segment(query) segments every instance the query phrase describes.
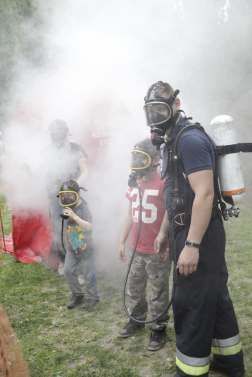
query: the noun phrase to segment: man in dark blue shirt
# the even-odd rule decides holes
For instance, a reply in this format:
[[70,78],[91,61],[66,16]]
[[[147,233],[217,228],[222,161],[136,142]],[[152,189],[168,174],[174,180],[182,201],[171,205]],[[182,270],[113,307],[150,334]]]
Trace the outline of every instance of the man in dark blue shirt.
[[[170,238],[174,238],[172,254],[174,262],[174,281],[177,268],[179,272],[179,283],[176,288],[173,306],[177,350],[176,355],[177,376],[208,376],[209,368],[224,372],[230,377],[240,377],[244,375],[243,355],[238,326],[229,292],[227,287],[228,273],[225,260],[225,234],[222,222],[217,210],[212,211],[214,199],[214,180],[215,158],[211,142],[205,134],[199,129],[191,129],[182,134],[179,143],[179,157],[183,172],[178,168],[178,194],[176,198],[180,202],[179,209],[174,204],[174,168],[175,164],[172,159],[172,153],[176,137],[181,129],[190,123],[188,119],[181,116],[180,107],[180,101],[176,96],[179,91],[175,92],[169,84],[158,82],[150,87],[146,96],[144,109],[146,114],[147,124],[152,127],[152,139],[154,143],[161,139],[159,135],[165,135],[166,141],[163,157],[163,171],[165,171],[165,193],[166,213],[154,246],[157,255],[163,256],[164,246],[167,242],[167,235],[169,229]],[[191,207],[189,204],[190,218],[189,225],[187,230],[183,221],[190,197],[184,193],[190,189]],[[215,356],[210,358],[211,351]]]

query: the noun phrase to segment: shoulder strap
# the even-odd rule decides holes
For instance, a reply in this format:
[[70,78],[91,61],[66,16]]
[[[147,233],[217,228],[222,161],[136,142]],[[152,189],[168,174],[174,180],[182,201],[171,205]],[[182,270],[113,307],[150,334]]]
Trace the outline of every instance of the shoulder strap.
[[[224,219],[225,219],[224,213],[226,208],[226,205],[222,199],[221,196],[219,184],[218,169],[218,162],[216,150],[218,150],[212,138],[206,133],[204,129],[198,122],[194,124],[190,124],[182,129],[177,136],[175,142],[174,147],[173,160],[175,163],[175,181],[177,178],[177,165],[178,163],[181,170],[186,181],[185,186],[185,223],[187,231],[189,230],[191,215],[192,197],[191,192],[192,190],[187,179],[185,174],[183,165],[180,158],[179,151],[179,142],[183,134],[187,131],[191,129],[197,129],[203,132],[207,137],[212,144],[215,156],[214,186],[215,196],[213,205],[213,209],[217,208],[219,203],[220,207],[221,213]],[[238,153],[236,152],[230,152],[233,153]]]
[[187,125],[181,129],[177,136],[175,140],[173,152],[173,158],[174,160],[178,159],[178,148],[180,139],[183,134],[189,130],[194,129],[198,129],[203,132],[208,136],[205,131],[203,127],[198,123],[196,122],[195,124],[189,123],[191,124]]
[[215,146],[214,151],[218,156],[223,156],[227,154],[230,154],[242,152],[246,153],[248,152],[252,152],[252,143],[239,143],[235,144],[219,146]]

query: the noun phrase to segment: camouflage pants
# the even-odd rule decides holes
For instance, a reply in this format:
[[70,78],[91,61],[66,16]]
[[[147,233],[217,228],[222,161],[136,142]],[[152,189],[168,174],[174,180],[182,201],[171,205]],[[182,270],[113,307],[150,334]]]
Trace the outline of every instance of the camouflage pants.
[[[169,301],[169,285],[170,263],[165,263],[159,258],[156,255],[143,253],[136,251],[131,267],[129,275],[127,292],[130,306],[129,306],[128,310],[131,316],[139,320],[145,320],[147,315],[148,308],[148,304],[146,296],[146,291],[147,281],[149,280],[151,287],[151,294],[149,300],[149,302],[152,319],[161,314],[167,306]],[[151,323],[151,327],[157,330],[166,327],[169,319],[169,315],[167,311],[158,321]]]

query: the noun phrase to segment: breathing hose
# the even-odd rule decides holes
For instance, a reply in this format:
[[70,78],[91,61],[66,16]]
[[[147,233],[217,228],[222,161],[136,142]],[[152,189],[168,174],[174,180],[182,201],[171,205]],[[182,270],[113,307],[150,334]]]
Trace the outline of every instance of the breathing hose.
[[162,166],[160,172],[160,180],[162,181],[165,177],[167,173],[169,165],[169,150],[167,145],[167,160],[166,167],[164,173],[162,171],[164,161],[163,159],[163,155],[162,158]]
[[65,250],[63,237],[64,227],[64,219],[62,216],[62,223],[61,236],[61,240],[63,249],[65,253],[65,256],[67,254],[66,250]]
[[129,264],[125,279],[122,298],[124,310],[128,317],[135,322],[143,324],[146,324],[154,322],[161,318],[169,309],[174,299],[176,288],[176,283],[173,287],[173,291],[171,299],[165,309],[160,315],[153,319],[148,321],[142,321],[135,318],[130,315],[126,307],[125,300],[125,294],[127,282],[131,266],[133,261],[141,231],[142,215],[142,208],[141,191],[139,182],[137,182],[136,181],[139,192],[140,210],[140,219],[138,232],[136,241]]

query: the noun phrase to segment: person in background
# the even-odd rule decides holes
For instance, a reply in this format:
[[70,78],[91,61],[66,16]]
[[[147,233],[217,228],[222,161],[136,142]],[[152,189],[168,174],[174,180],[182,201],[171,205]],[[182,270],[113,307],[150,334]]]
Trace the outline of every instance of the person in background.
[[[56,118],[49,126],[49,130],[51,138],[51,142],[43,152],[45,170],[46,172],[46,185],[49,202],[50,213],[52,221],[54,242],[60,262],[58,272],[62,276],[64,273],[65,252],[62,246],[61,235],[61,218],[60,216],[62,209],[56,196],[59,190],[59,186],[63,181],[73,179],[77,181],[81,186],[87,176],[88,172],[87,156],[82,146],[72,141],[69,141],[67,136],[69,130],[65,121]],[[79,272],[80,282],[83,286],[84,282],[83,275]]]
[[[50,132],[51,142],[41,153],[42,165],[36,170],[40,172],[43,171],[46,175],[46,188],[49,204],[50,217],[52,221],[54,246],[60,261],[58,269],[58,273],[63,276],[64,274],[65,253],[62,243],[61,234],[62,220],[61,216],[62,209],[57,198],[60,185],[63,181],[72,179],[76,180],[81,186],[86,179],[88,172],[87,156],[82,146],[72,141],[68,141],[68,132],[69,130],[66,122],[60,119],[56,119],[50,123],[48,131]],[[22,164],[21,168],[27,171],[31,176],[35,177],[36,173],[31,170],[30,166],[26,164]],[[80,268],[78,268],[79,278],[79,284],[84,285],[84,279]]]

